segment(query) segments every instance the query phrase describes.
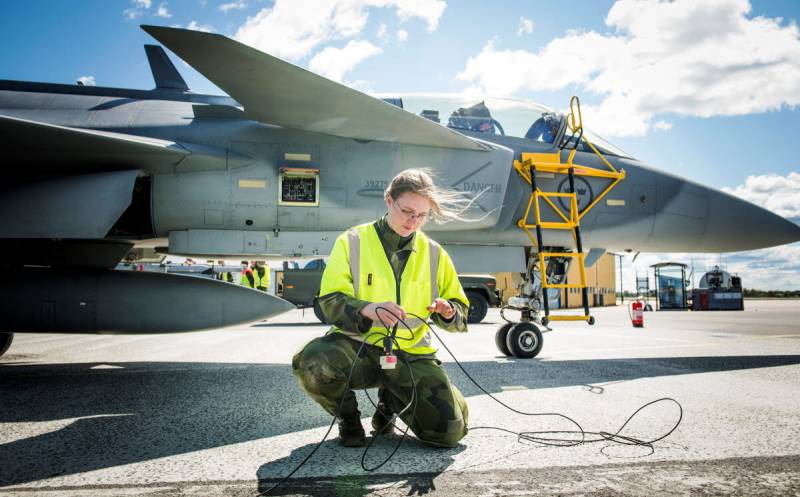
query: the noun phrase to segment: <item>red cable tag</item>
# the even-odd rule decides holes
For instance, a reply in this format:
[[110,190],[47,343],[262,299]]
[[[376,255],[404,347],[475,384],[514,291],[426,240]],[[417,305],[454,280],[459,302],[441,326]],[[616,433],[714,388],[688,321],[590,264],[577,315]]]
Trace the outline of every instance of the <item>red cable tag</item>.
[[397,357],[393,355],[384,355],[380,357],[381,369],[395,369],[397,362]]

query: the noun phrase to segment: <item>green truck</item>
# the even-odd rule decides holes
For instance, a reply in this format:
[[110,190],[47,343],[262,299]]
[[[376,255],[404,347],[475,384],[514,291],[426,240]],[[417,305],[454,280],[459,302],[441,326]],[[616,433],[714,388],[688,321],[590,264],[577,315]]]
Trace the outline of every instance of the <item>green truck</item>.
[[[277,295],[301,308],[313,307],[315,314],[320,321],[325,322],[324,316],[316,303],[316,299],[319,295],[320,283],[326,263],[322,258],[309,261],[303,269],[284,261],[282,274],[277,275]],[[496,288],[496,280],[492,275],[459,275],[459,279],[469,300],[469,308],[468,323],[479,323],[484,319],[490,306],[494,307],[499,305],[501,301],[499,294]]]

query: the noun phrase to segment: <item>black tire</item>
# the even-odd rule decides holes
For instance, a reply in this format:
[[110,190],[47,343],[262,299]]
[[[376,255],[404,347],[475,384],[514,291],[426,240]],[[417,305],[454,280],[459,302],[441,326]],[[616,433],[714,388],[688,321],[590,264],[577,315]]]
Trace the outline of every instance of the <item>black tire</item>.
[[543,337],[541,332],[535,324],[528,322],[522,322],[516,324],[509,329],[506,339],[506,344],[508,349],[515,357],[522,358],[533,358],[541,351],[543,343]]
[[324,324],[328,324],[320,306],[316,297],[313,302],[313,310],[315,315],[320,322]]
[[0,356],[2,356],[10,347],[14,337],[13,333],[0,333]]
[[507,336],[509,329],[516,323],[505,323],[498,328],[495,335],[495,343],[498,349],[503,355],[508,356],[512,355],[511,351],[509,350],[506,342]]
[[480,323],[486,316],[488,309],[488,300],[480,293],[472,291],[467,291],[466,295],[469,301],[469,306],[467,322],[471,324],[476,323]]

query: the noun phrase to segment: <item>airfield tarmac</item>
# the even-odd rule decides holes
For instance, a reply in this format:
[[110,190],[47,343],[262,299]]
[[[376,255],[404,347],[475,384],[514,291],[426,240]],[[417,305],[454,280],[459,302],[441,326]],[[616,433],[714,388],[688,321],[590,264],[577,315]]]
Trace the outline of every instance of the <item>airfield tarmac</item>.
[[[747,300],[745,312],[645,312],[645,329],[632,328],[624,307],[594,309],[598,324],[560,323],[545,336],[544,351],[534,360],[503,358],[495,349],[494,332],[501,320],[496,309],[465,335],[442,334],[447,344],[472,375],[496,397],[518,409],[531,412],[561,412],[574,418],[588,431],[615,432],[638,407],[661,397],[674,397],[683,407],[683,420],[675,432],[649,449],[601,442],[574,447],[543,447],[496,430],[474,429],[454,449],[431,449],[410,438],[387,464],[372,474],[361,469],[362,449],[345,449],[328,440],[289,483],[271,495],[407,496],[412,495],[475,496],[538,495],[553,496],[800,495],[800,301]],[[278,318],[251,326],[179,335],[129,336],[65,335],[18,335],[0,366],[0,496],[253,496],[268,488],[297,465],[326,433],[331,419],[299,390],[290,370],[291,355],[306,341],[325,332],[311,312],[293,311]],[[439,353],[451,377],[468,398],[471,427],[492,425],[516,432],[572,429],[568,422],[551,417],[526,417],[510,413],[470,383],[443,349]],[[678,406],[663,402],[641,413],[621,434],[647,439],[659,437],[678,421]],[[380,438],[367,458],[374,466],[392,449],[398,437]],[[362,392],[359,397],[366,427],[372,410]]]

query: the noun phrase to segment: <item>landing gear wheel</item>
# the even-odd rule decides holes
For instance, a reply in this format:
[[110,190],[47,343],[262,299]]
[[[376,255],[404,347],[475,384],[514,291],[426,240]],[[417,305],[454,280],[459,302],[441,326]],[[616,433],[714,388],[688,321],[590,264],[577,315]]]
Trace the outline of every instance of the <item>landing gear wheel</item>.
[[594,316],[590,316],[587,321],[589,325],[593,325],[595,324],[595,320]]
[[313,302],[313,310],[315,315],[320,322],[324,324],[327,324],[325,316],[320,306],[317,298],[315,298]]
[[469,301],[469,305],[467,321],[469,324],[480,323],[485,317],[488,310],[488,301],[482,294],[467,290],[466,295]]
[[0,356],[2,356],[9,348],[12,342],[14,337],[13,333],[0,333]]
[[511,356],[512,354],[507,345],[507,337],[509,329],[516,324],[514,323],[505,323],[499,327],[495,335],[495,343],[498,349],[503,355],[507,356]]
[[543,344],[543,337],[541,332],[535,324],[528,322],[523,322],[513,325],[509,330],[506,339],[506,344],[509,350],[515,357],[522,358],[533,358],[540,352]]
[[546,327],[547,327],[550,321],[548,317],[543,317],[541,320],[541,324]]

